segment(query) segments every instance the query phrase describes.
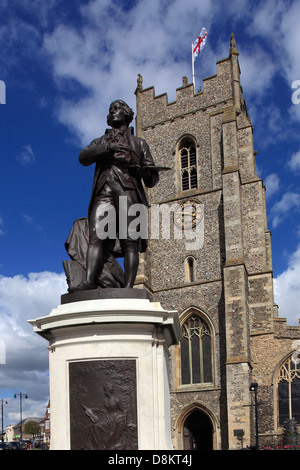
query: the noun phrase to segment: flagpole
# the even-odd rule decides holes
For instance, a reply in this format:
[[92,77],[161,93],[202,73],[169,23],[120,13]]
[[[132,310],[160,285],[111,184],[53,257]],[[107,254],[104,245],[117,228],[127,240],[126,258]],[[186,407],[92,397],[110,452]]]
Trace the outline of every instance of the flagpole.
[[194,94],[195,92],[195,77],[194,62],[193,46],[193,42],[191,46],[192,48],[192,72],[193,78]]

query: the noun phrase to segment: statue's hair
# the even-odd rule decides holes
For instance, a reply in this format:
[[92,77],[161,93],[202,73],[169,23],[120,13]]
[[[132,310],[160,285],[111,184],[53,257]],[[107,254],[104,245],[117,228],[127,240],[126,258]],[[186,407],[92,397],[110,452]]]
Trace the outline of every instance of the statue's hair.
[[[111,107],[113,103],[118,103],[123,107],[125,114],[125,118],[127,126],[128,125],[132,122],[134,114],[133,110],[122,100],[120,99],[113,101],[110,106]],[[110,125],[111,125],[109,118],[109,114],[107,117],[107,124]]]

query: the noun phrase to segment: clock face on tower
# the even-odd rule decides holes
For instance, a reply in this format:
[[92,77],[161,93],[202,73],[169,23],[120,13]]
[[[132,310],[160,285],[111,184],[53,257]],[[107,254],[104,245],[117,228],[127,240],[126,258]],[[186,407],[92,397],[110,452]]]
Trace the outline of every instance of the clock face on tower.
[[203,205],[194,200],[189,200],[180,203],[180,208],[174,212],[174,222],[177,227],[185,230],[194,229],[203,218]]

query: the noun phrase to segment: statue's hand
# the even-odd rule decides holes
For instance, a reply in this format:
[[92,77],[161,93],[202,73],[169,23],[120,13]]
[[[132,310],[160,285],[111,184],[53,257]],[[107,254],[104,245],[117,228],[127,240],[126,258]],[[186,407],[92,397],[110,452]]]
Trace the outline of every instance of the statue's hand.
[[141,167],[138,165],[129,165],[129,169],[135,176],[142,177],[142,167]]
[[120,150],[120,145],[116,143],[112,142],[108,142],[110,143],[107,143],[106,147],[107,151],[110,155],[113,155]]
[[146,167],[142,167],[138,165],[133,165],[131,168],[137,176],[144,179],[144,178],[146,179],[151,177],[151,170]]
[[146,167],[143,167],[142,170],[142,177],[146,179],[151,177],[152,175],[152,171]]

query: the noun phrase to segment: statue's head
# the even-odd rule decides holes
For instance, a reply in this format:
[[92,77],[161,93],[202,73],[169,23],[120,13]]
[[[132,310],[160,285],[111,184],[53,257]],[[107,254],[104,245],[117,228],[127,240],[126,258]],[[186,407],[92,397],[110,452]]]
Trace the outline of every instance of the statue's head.
[[119,99],[111,103],[110,107],[109,108],[109,113],[107,117],[107,124],[112,127],[117,127],[121,124],[122,125],[124,124],[128,126],[132,122],[134,114],[133,110],[122,100]]
[[108,382],[104,385],[103,389],[104,391],[104,395],[108,397],[112,395],[113,395],[114,391],[114,387],[112,383]]

